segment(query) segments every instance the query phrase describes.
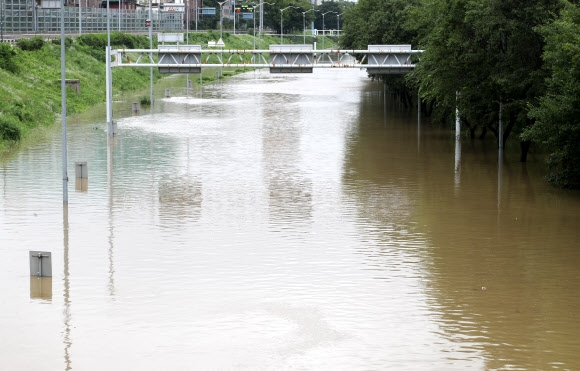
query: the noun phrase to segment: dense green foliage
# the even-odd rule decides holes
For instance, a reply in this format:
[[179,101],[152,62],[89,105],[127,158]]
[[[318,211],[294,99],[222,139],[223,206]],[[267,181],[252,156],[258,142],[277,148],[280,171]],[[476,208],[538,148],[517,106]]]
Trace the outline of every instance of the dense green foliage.
[[[577,70],[579,65],[578,10],[577,2],[556,0],[360,0],[357,5],[344,16],[344,34],[340,42],[347,48],[364,48],[370,44],[413,44],[414,49],[424,49],[416,69],[404,78],[382,77],[386,84],[407,101],[419,91],[422,98],[434,108],[435,120],[451,127],[454,120],[455,108],[459,108],[463,128],[473,137],[484,138],[489,131],[505,142],[510,136],[520,142],[522,150],[521,160],[525,161],[531,141],[544,145],[553,152],[550,161],[554,172],[550,179],[567,186],[579,186],[580,156],[578,145],[578,109],[578,80],[569,72]],[[499,133],[501,119],[503,132]]]
[[4,43],[0,43],[0,69],[13,73],[17,73],[19,69],[15,61],[16,51],[10,44]]
[[40,36],[37,36],[30,39],[23,38],[18,40],[17,42],[17,46],[24,51],[30,51],[39,50],[43,47],[45,43],[44,38]]
[[535,121],[534,125],[528,128],[524,133],[523,138],[540,143],[550,150],[549,164],[551,169],[550,180],[564,187],[580,188],[580,8],[569,3],[561,15],[552,23],[541,28],[540,32],[545,37],[546,43],[544,59],[551,72],[551,76],[548,80],[548,91],[540,100],[539,104],[531,108],[530,115]]
[[[314,24],[314,28],[320,30],[330,30],[343,28],[342,16],[345,10],[350,9],[354,7],[354,3],[350,1],[339,0],[337,1],[326,1],[317,7],[316,8]],[[325,18],[322,14],[326,14]]]

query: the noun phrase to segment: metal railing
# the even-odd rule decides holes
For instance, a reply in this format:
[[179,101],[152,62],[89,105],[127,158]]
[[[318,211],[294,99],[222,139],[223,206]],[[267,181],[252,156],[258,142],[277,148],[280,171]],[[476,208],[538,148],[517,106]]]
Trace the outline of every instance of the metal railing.
[[[60,33],[61,9],[49,9],[30,6],[11,7],[12,4],[6,4],[2,14],[2,31],[4,35],[27,33],[41,34]],[[107,30],[107,10],[102,8],[84,8],[66,7],[64,11],[66,33],[102,32]],[[109,9],[111,31],[132,32],[145,32],[149,29],[144,22],[150,17],[147,9]],[[153,12],[152,26],[155,31],[168,31],[183,30],[185,26],[184,12]]]

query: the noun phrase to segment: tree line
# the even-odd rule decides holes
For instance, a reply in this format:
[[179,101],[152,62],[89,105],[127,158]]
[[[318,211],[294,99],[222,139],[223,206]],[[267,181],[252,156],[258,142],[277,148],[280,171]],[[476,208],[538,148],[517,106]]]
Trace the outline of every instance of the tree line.
[[[521,148],[521,161],[525,162],[530,145],[535,145],[548,153],[549,180],[558,186],[580,189],[580,1],[564,0],[359,0],[358,4],[344,13],[341,46],[350,49],[365,49],[370,44],[412,44],[414,49],[424,50],[414,71],[406,76],[382,76],[383,81],[408,104],[413,96],[420,95],[424,109],[433,119],[446,125],[455,121],[456,106],[459,110],[462,129],[469,137],[484,139],[488,134],[503,139],[503,145],[511,137],[510,143],[519,143]],[[504,129],[500,134],[500,119]]]

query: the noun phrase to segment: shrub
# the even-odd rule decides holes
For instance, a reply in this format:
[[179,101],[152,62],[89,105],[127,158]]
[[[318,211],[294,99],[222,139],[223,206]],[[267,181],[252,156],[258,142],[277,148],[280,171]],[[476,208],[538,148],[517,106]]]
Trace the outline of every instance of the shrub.
[[104,50],[107,44],[107,39],[106,34],[85,34],[78,37],[77,40],[83,45],[85,45],[94,49]]
[[42,49],[45,43],[45,42],[42,36],[37,36],[29,39],[23,38],[18,40],[17,42],[17,46],[24,51],[33,51]]
[[17,64],[15,63],[14,58],[16,52],[10,44],[6,43],[0,43],[0,68],[13,73],[17,73],[19,69]]
[[18,119],[22,123],[29,126],[33,122],[34,118],[34,102],[28,102],[28,104],[19,101],[15,101],[11,106],[10,110],[10,114]]
[[12,141],[20,140],[21,136],[21,131],[18,125],[18,120],[11,116],[6,115],[2,115],[0,118],[0,139],[7,140],[14,140]]
[[[149,48],[149,39],[144,36],[138,36],[117,32],[113,32],[111,35],[111,44],[112,48],[119,48],[136,49]],[[104,51],[107,44],[107,34],[87,34],[78,37],[77,39],[81,44],[100,51]]]
[[144,96],[140,98],[140,104],[146,106],[150,106],[151,104],[151,100],[149,96]]
[[[66,48],[70,47],[73,43],[73,39],[70,37],[65,37],[65,48]],[[61,38],[59,37],[60,38],[53,39],[52,38],[51,43],[55,45],[60,45],[61,43]]]

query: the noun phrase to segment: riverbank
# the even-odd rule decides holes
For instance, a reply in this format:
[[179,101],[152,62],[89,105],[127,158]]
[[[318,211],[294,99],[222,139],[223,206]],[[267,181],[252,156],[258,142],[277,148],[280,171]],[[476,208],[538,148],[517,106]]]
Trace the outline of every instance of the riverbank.
[[[11,151],[23,140],[39,129],[52,126],[57,120],[61,112],[61,92],[60,39],[48,42],[39,37],[32,39],[19,41],[18,46],[14,47],[6,43],[0,43],[0,79],[3,85],[0,91],[0,152]],[[105,56],[106,34],[93,34],[66,39],[66,79],[79,80],[79,91],[67,88],[67,115],[85,110],[105,101]],[[142,90],[150,84],[149,68],[120,68],[113,70],[113,92],[120,95],[130,91]],[[117,33],[112,33],[111,38],[112,48],[149,48],[150,43],[148,37]],[[251,34],[233,35],[225,32],[222,36],[226,48],[235,49],[253,49],[255,40]],[[209,41],[219,40],[219,33],[214,31],[203,33],[189,33],[189,44],[206,46]],[[192,79],[192,84],[209,83],[215,80],[215,71],[204,69],[202,73],[202,79]],[[261,36],[261,47],[266,50],[270,44],[279,44],[279,38],[272,36]],[[241,68],[224,72],[223,77],[229,76],[246,71]],[[154,71],[154,80],[157,81],[164,76]],[[153,48],[157,48],[157,43],[154,39]]]

